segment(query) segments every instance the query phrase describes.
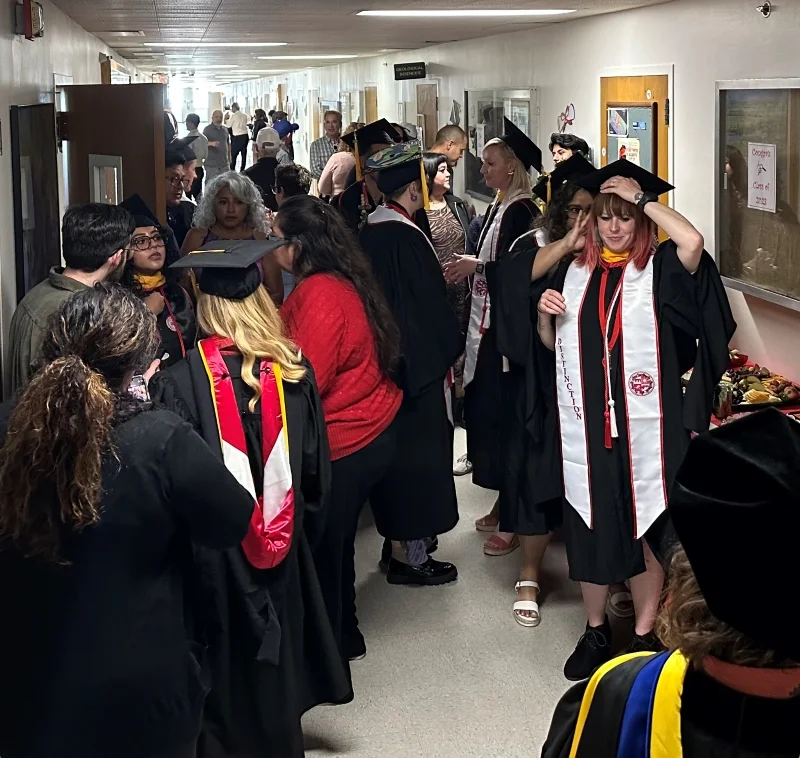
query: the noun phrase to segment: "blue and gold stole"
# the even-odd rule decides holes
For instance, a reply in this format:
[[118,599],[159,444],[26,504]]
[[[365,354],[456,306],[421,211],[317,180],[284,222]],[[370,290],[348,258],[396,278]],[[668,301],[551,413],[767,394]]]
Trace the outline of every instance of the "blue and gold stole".
[[678,758],[682,756],[680,711],[684,680],[689,662],[680,652],[670,653],[638,653],[617,657],[597,670],[587,686],[581,706],[569,758],[587,758],[600,755],[614,755],[618,758]]

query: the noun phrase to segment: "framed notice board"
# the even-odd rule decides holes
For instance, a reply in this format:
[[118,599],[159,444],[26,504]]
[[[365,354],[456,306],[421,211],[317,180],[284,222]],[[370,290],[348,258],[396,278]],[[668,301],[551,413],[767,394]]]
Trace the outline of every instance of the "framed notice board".
[[715,202],[717,263],[727,286],[800,311],[800,79],[717,81],[716,160]]

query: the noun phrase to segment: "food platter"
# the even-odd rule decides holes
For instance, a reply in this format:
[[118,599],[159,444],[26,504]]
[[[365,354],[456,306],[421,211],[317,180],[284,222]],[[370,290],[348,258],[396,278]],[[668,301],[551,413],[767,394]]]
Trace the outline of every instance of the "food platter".
[[791,406],[800,404],[800,386],[784,376],[775,373],[763,366],[746,364],[729,368],[722,377],[719,388],[721,393],[728,388],[731,396],[731,407],[734,412],[740,411],[757,410],[769,407]]

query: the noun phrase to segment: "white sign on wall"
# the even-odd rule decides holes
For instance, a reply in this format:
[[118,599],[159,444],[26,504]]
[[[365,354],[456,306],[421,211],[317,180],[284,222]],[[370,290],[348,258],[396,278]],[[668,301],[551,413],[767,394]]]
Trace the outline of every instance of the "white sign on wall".
[[641,167],[640,156],[640,139],[636,138],[623,138],[618,140],[618,159],[625,159]]
[[776,144],[748,143],[748,208],[757,209],[775,213],[777,189],[776,180]]

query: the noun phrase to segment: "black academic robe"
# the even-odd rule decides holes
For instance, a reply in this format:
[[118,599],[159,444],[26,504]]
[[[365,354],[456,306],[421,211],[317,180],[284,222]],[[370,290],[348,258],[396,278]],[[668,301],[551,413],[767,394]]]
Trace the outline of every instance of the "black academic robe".
[[[708,431],[715,388],[729,362],[728,344],[736,327],[718,270],[712,258],[705,252],[697,272],[691,276],[679,260],[675,243],[667,240],[655,251],[653,271],[658,328],[663,424],[663,457],[667,494],[688,446],[691,432]],[[584,400],[593,511],[593,529],[589,529],[577,511],[566,502],[564,510],[565,535],[571,580],[603,585],[622,581],[645,571],[641,539],[634,540],[634,508],[632,502],[630,462],[626,424],[619,423],[619,436],[610,450],[605,447],[603,343],[598,304],[602,269],[598,267],[593,273],[585,294],[580,325]],[[617,409],[626,408],[621,361],[623,334],[611,354],[611,377]],[[665,511],[646,535],[658,554],[663,554],[671,531]],[[561,261],[549,286],[561,292],[571,259]],[[607,308],[624,269],[611,268],[605,296]],[[694,366],[693,376],[684,396],[681,381],[682,374]],[[557,416],[552,417],[547,436],[558,440]]]
[[[748,696],[722,685],[703,672],[689,668],[684,679],[680,708],[680,738],[683,758],[796,758],[800,753],[800,730],[797,726],[800,715],[800,697],[783,700]],[[617,758],[621,725],[633,683],[650,658],[646,656],[631,659],[616,666],[602,677],[592,699],[575,758]],[[580,708],[590,679],[574,686],[563,696],[554,713],[549,733],[541,754],[542,758],[570,758]]]
[[403,392],[403,402],[395,423],[398,428],[398,452],[388,475],[378,487],[370,500],[380,502],[374,511],[379,532],[387,538],[399,540],[417,539],[450,531],[458,522],[458,510],[452,470],[453,428],[448,419],[444,381],[460,352],[462,339],[459,325],[447,299],[445,284],[435,252],[423,232],[397,213],[382,208],[381,212],[397,219],[367,224],[360,234],[361,246],[371,261],[400,331],[402,356],[394,379]]
[[167,206],[167,221],[170,228],[174,233],[177,244],[180,249],[192,225],[193,218],[196,207],[193,203],[183,200],[177,206]]
[[[165,301],[165,307],[157,317],[157,325],[161,341],[158,356],[162,361],[160,366],[162,370],[176,363],[184,358],[186,353],[195,347],[197,339],[198,331],[194,306],[190,296],[186,290],[177,283],[171,282],[158,289]],[[166,359],[161,358],[164,354],[169,354]]]
[[[299,758],[304,755],[300,716],[317,704],[350,702],[353,696],[348,670],[342,661],[326,610],[311,552],[324,530],[330,483],[330,462],[323,412],[311,369],[299,383],[284,382],[291,467],[295,488],[295,528],[291,550],[281,564],[270,570],[256,570],[247,562],[240,548],[217,553],[196,548],[195,555],[200,581],[191,618],[197,634],[207,646],[213,685],[205,707],[203,729],[198,747],[198,758]],[[222,456],[208,379],[199,353],[195,350],[181,363],[153,377],[151,396],[190,422],[218,455]],[[263,485],[260,404],[252,414],[247,407],[252,392],[241,379],[241,357],[225,355],[242,416],[254,480],[257,490]]]
[[[377,208],[377,204],[373,202],[369,193],[364,191],[364,179],[352,183],[333,203],[342,214],[348,226],[355,234],[359,233],[366,223],[367,216]],[[360,208],[366,196],[366,210]]]
[[534,283],[530,281],[533,264],[538,248],[534,235],[530,233],[518,239],[507,254],[488,270],[487,278],[492,300],[492,321],[497,341],[497,351],[508,360],[507,370],[500,377],[499,416],[501,475],[499,513],[501,530],[529,536],[546,534],[560,526],[562,519],[563,487],[559,441],[552,434],[557,431],[555,374],[552,370],[552,354],[546,355],[536,332],[538,299],[546,286],[545,280]]
[[[473,466],[472,479],[474,484],[488,489],[499,490],[501,485],[503,465],[500,454],[501,437],[500,424],[500,387],[503,370],[502,356],[497,348],[497,333],[492,317],[489,327],[481,338],[473,379],[465,388],[464,420],[467,431],[467,449],[468,457]],[[529,230],[533,220],[540,213],[529,197],[522,197],[508,205],[503,215],[496,241],[494,260],[486,262],[485,270],[492,312],[495,306],[495,293],[491,291],[492,270],[507,253],[516,239]],[[478,252],[500,206],[496,202],[484,220]]]

